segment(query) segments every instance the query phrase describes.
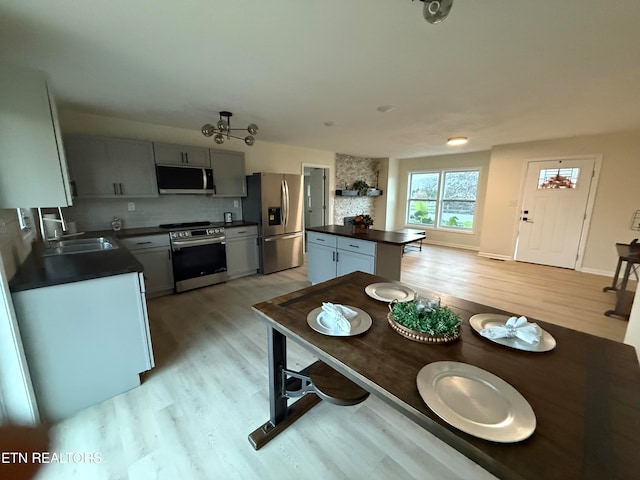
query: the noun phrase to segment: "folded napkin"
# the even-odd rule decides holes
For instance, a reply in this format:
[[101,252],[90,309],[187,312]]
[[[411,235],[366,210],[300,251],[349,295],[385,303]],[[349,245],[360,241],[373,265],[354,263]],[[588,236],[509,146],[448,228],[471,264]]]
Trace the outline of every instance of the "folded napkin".
[[508,319],[505,325],[494,326],[483,329],[480,333],[483,336],[491,339],[516,337],[530,344],[537,344],[539,341],[542,334],[542,331],[537,324],[527,322],[527,318],[523,316],[517,317],[513,316]]
[[358,314],[357,312],[343,305],[337,304],[333,304],[329,302],[323,302],[322,309],[326,315],[325,318],[332,333],[339,334],[349,333],[351,330],[351,324],[349,319],[355,318]]

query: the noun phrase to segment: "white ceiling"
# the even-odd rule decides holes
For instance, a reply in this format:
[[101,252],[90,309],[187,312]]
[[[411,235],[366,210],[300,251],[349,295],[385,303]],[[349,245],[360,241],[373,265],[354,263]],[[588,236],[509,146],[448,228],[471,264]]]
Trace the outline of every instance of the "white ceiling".
[[[243,127],[254,121],[261,128],[257,139],[357,155],[403,157],[489,149],[492,145],[640,128],[640,3],[636,0],[455,0],[449,19],[435,26],[422,19],[422,3],[405,0],[83,0],[0,0],[0,61],[41,68],[49,73],[59,107],[196,130],[206,123],[217,120],[220,109],[233,111],[232,126]],[[469,136],[469,145],[455,150],[443,144],[449,136]],[[395,105],[388,114],[375,110],[380,105]],[[326,121],[336,122],[334,127],[323,126]]]

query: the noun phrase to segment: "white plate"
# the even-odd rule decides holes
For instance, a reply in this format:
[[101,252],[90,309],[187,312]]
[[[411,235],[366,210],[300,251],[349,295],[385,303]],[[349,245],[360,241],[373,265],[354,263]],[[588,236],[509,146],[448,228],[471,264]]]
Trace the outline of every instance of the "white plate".
[[397,299],[400,302],[404,302],[413,300],[415,296],[415,291],[405,285],[398,283],[374,283],[365,287],[365,293],[376,300],[390,302]]
[[[520,350],[534,352],[546,352],[555,348],[556,344],[554,337],[545,330],[541,329],[542,333],[539,343],[535,344],[531,344],[516,337],[498,338],[494,338],[482,337],[496,343]],[[471,317],[469,321],[471,326],[476,332],[480,333],[483,329],[491,327],[504,325],[510,317],[498,314],[476,314]]]
[[359,308],[345,305],[347,307],[357,312],[357,316],[348,320],[352,326],[348,333],[342,333],[338,334],[332,333],[331,324],[327,322],[326,313],[319,307],[311,311],[308,315],[307,322],[311,328],[320,333],[331,336],[352,336],[361,334],[368,330],[372,324],[372,320],[369,314]]
[[425,403],[442,419],[453,426],[467,433],[486,440],[503,443],[509,443],[521,441],[531,436],[536,427],[536,417],[529,403],[516,389],[502,379],[487,371],[466,363],[445,361],[428,364],[419,371],[417,378],[417,387]]

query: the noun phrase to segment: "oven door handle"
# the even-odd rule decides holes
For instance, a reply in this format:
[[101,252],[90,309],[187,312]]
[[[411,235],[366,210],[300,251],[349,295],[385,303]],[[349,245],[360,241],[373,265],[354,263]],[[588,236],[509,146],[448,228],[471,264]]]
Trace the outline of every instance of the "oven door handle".
[[217,244],[226,244],[226,237],[217,237],[213,239],[207,239],[185,240],[176,240],[171,243],[172,247],[186,247],[202,245]]

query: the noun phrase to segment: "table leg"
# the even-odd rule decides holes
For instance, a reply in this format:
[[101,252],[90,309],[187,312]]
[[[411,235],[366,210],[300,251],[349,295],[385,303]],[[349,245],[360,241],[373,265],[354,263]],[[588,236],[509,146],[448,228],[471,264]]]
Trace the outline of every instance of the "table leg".
[[621,257],[619,257],[615,272],[613,277],[612,284],[610,287],[604,287],[603,290],[604,292],[609,291],[616,291],[617,289],[617,283],[621,267],[623,261]]
[[282,371],[286,368],[286,336],[269,326],[267,328],[268,342],[269,390],[270,412],[270,420],[251,433],[248,438],[254,449],[258,450],[304,414],[322,400],[316,395],[306,395],[288,407],[288,399],[284,394],[285,390]]
[[624,307],[627,294],[626,289],[628,283],[628,279],[630,274],[634,263],[627,261],[621,284],[619,289],[616,289],[616,302],[615,309],[606,311],[605,314],[607,316],[620,316],[628,319],[630,311],[626,312]]

